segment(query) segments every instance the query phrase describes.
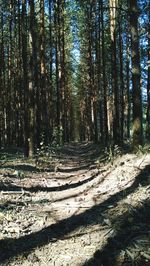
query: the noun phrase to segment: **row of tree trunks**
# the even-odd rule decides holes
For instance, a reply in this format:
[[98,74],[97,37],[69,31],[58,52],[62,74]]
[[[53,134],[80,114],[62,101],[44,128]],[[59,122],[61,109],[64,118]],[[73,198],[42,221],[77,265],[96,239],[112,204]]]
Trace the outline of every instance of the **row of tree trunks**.
[[[147,94],[147,103],[142,99],[141,80],[147,71],[140,69],[140,64],[146,61],[145,45],[140,55],[139,28],[139,24],[146,25],[142,20],[138,20],[139,14],[137,0],[127,1],[109,0],[106,5],[104,0],[73,1],[59,0],[16,0],[4,1],[0,0],[0,92],[0,146],[24,145],[25,156],[33,156],[37,148],[45,147],[52,143],[62,143],[78,137],[82,140],[99,142],[106,147],[117,145],[122,146],[127,139],[133,138],[133,147],[143,144],[143,123],[142,116],[147,106],[147,124],[146,135],[149,139],[150,125],[150,114],[149,67],[148,71]],[[144,20],[147,21],[148,15],[144,12]],[[148,45],[150,39],[148,26]],[[149,61],[149,47],[148,49],[148,65]],[[144,101],[144,109],[141,108]],[[139,6],[143,6],[143,1]]]

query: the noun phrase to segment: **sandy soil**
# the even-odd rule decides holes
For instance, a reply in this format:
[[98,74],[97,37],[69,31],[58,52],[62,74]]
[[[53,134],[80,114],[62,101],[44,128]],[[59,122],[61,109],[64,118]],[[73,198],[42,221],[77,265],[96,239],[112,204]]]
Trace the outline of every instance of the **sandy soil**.
[[99,150],[94,144],[72,144],[54,152],[49,153],[44,157],[37,158],[33,160],[26,160],[16,155],[7,159],[3,159],[0,168],[0,265],[10,265],[14,266],[21,265],[41,265],[64,266],[71,265],[75,266],[80,265],[95,265],[105,266],[114,265],[118,266],[127,265],[135,265],[146,266],[150,265],[150,244],[149,239],[150,229],[149,222],[150,214],[149,210],[150,174],[150,154],[141,154],[137,155],[133,154],[118,154],[115,159],[108,160],[108,156],[101,152],[101,157]]

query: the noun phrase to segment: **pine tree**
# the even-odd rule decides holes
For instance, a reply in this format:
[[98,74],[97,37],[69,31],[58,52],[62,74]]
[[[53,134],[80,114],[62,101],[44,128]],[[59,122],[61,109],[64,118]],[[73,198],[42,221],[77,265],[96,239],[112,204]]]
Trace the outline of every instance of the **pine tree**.
[[139,46],[138,25],[138,10],[137,1],[135,0],[131,0],[130,3],[130,13],[131,33],[131,38],[132,66],[132,85],[133,97],[132,95],[133,101],[133,148],[137,148],[138,145],[142,145],[143,141],[143,136],[142,117],[142,102],[141,91],[140,76],[141,78],[140,72],[141,74],[140,65],[140,57]]

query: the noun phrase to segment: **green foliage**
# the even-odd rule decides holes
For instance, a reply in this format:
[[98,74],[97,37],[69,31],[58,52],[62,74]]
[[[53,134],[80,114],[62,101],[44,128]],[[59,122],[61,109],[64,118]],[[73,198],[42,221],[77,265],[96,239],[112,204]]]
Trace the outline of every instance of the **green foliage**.
[[140,145],[138,146],[135,151],[138,155],[141,155],[150,153],[150,143],[148,143],[142,146],[143,145]]
[[63,144],[63,128],[61,127],[55,127],[53,130],[52,141],[52,145],[57,147]]

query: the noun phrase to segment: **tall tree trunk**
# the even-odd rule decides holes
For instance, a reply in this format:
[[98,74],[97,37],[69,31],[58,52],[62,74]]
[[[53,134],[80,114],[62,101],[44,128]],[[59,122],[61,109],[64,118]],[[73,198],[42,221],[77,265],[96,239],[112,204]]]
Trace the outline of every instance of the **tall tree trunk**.
[[104,145],[107,146],[108,142],[108,121],[107,104],[107,91],[106,74],[106,65],[105,60],[106,62],[105,55],[105,44],[104,27],[104,8],[103,10],[104,5],[103,1],[100,1],[101,17],[102,33],[102,61],[103,77],[103,94],[104,110],[104,116],[103,120],[104,126],[103,124],[104,136]]
[[66,78],[66,69],[65,52],[65,25],[64,16],[65,4],[65,0],[63,0],[62,3],[62,10],[61,14],[62,28],[61,34],[62,34],[61,40],[62,40],[62,58],[61,62],[62,74],[62,118],[63,136],[63,142],[68,141],[68,129],[69,131],[68,124],[67,109],[69,109],[69,106],[67,106],[67,95]]
[[57,142],[59,142],[59,137],[60,123],[60,78],[59,65],[60,65],[59,61],[60,57],[59,46],[59,24],[58,15],[59,11],[58,6],[58,0],[54,0],[54,18],[55,36],[55,55],[56,73],[56,95],[57,99],[56,108],[56,125],[58,133],[57,138]]
[[3,76],[4,72],[3,74],[4,62],[4,51],[3,34],[3,12],[1,12],[0,17],[0,149],[2,146],[3,142],[4,126],[4,116],[3,118],[4,110],[4,92],[5,90],[3,80]]
[[9,36],[8,53],[8,70],[7,93],[7,108],[6,106],[7,114],[6,118],[7,136],[7,142],[8,146],[11,145],[12,145],[12,139],[11,135],[13,127],[12,120],[13,114],[13,110],[12,106],[13,102],[13,89],[14,89],[12,85],[13,83],[13,74],[12,49],[13,49],[12,44],[13,25],[13,4],[12,0],[11,0],[9,4],[10,17],[9,22]]
[[[127,35],[126,39],[127,37],[126,46],[126,107],[125,105],[126,113],[126,135],[129,140],[130,137],[130,128],[131,112],[131,103],[130,86],[130,55],[129,38],[129,32],[127,29]],[[128,26],[129,28],[129,25]]]
[[22,54],[23,72],[23,81],[24,99],[24,138],[24,153],[27,158],[29,155],[29,141],[28,143],[29,137],[29,122],[28,109],[29,93],[28,74],[28,65],[27,46],[27,38],[26,19],[26,0],[22,0],[22,18],[21,22],[22,22],[21,26],[22,38]]
[[52,35],[53,29],[53,14],[52,16],[53,1],[51,0],[49,0],[49,39],[50,53],[49,70],[49,98],[48,96],[49,101],[49,121],[50,125],[49,130],[49,138],[50,142],[52,140],[52,136],[54,121],[54,117],[50,115],[52,112],[53,114],[53,33]]
[[[124,134],[124,81],[123,64],[123,48],[122,31],[122,24],[121,26],[122,17],[123,16],[119,15],[119,30],[118,28],[119,32],[119,57],[120,73],[120,144],[123,144]],[[119,7],[121,8],[122,3],[121,2]]]
[[[150,142],[150,24],[148,26],[148,73],[147,88],[147,99],[148,103],[147,110],[147,137]],[[150,16],[150,12],[149,10],[149,14]],[[149,22],[150,23],[150,19]]]
[[42,109],[41,107],[42,115],[42,122],[43,126],[42,126],[44,141],[47,146],[48,142],[48,134],[49,124],[47,110],[47,97],[46,78],[46,74],[45,55],[45,26],[44,9],[44,5],[45,1],[44,0],[40,0],[40,87],[42,99]]
[[36,77],[37,71],[36,72],[37,64],[37,60],[36,41],[37,43],[35,28],[35,11],[34,0],[29,0],[30,13],[30,17],[29,36],[29,54],[30,58],[29,59],[29,157],[31,157],[34,155],[35,141],[35,93],[37,89],[36,85],[35,81],[36,83],[37,75]]
[[112,85],[113,103],[113,138],[114,144],[119,144],[120,142],[120,135],[119,116],[119,95],[117,77],[117,64],[116,59],[117,61],[116,52],[116,31],[117,15],[118,0],[109,0],[110,10],[110,27],[111,43],[112,61]]
[[[104,136],[103,132],[104,130],[103,121],[104,121],[103,116],[103,105],[102,96],[103,98],[102,86],[103,86],[101,78],[102,72],[102,59],[101,61],[102,55],[101,43],[102,41],[102,16],[101,1],[99,1],[98,10],[98,15],[97,13],[98,19],[98,23],[97,21],[95,22],[96,34],[96,53],[97,71],[97,96],[99,99],[99,103],[98,122],[98,128],[99,126],[98,135],[98,139],[103,142],[104,142]],[[99,94],[99,98],[98,96]]]
[[142,145],[143,141],[143,137],[142,118],[142,99],[141,95],[140,74],[141,74],[140,67],[140,57],[139,46],[138,25],[138,13],[137,0],[130,0],[130,13],[131,33],[131,47],[132,67],[132,81],[133,101],[133,146],[135,150],[139,146],[137,145]]

